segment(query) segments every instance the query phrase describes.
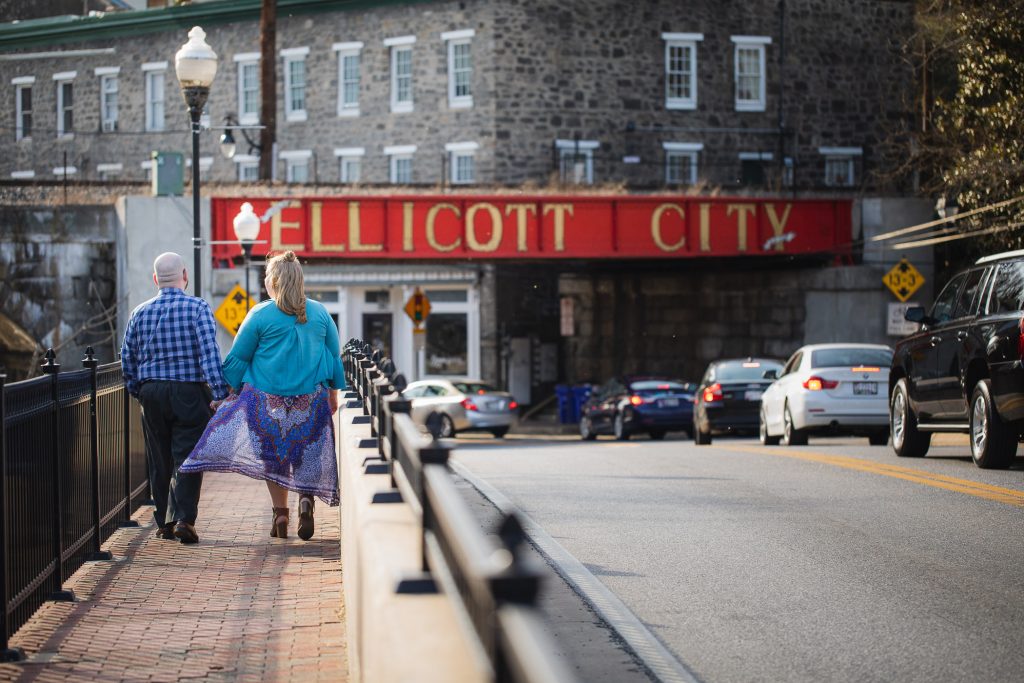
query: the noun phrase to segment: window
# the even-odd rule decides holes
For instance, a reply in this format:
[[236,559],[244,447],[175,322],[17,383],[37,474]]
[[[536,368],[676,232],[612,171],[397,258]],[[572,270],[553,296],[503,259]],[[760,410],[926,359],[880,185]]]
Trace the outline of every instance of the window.
[[703,143],[663,142],[663,148],[665,152],[665,182],[669,185],[691,185],[696,184],[698,175],[697,171],[699,153],[703,148]]
[[773,41],[770,37],[752,36],[732,36],[732,41],[735,45],[734,59],[735,99],[735,111],[750,111],[763,112],[766,108],[766,79],[765,46]]
[[950,320],[958,295],[960,287],[968,274],[964,273],[950,281],[942,291],[933,305],[931,315],[939,324]]
[[13,179],[31,179],[35,177],[35,172],[32,170],[27,170],[25,171],[15,171],[11,172],[10,177]]
[[704,40],[701,33],[663,33],[662,37],[665,42],[665,62],[666,108],[688,110],[697,109],[697,42]]
[[57,137],[72,137],[74,132],[73,119],[73,107],[74,103],[73,90],[73,80],[77,74],[73,72],[61,72],[53,75],[56,87]]
[[36,78],[28,76],[12,78],[12,83],[15,87],[16,129],[16,140],[30,139],[32,131],[32,87]]
[[259,121],[260,111],[260,72],[259,65],[260,53],[242,53],[234,56],[234,60],[238,65],[238,102],[239,120],[241,124],[254,124]]
[[794,184],[794,162],[792,157],[785,157],[783,161],[782,180],[782,185],[785,187],[792,187]]
[[74,166],[67,166],[65,167],[57,167],[53,169],[53,174],[61,178],[77,174],[77,168]]
[[1000,264],[991,289],[988,314],[1017,313],[1024,308],[1024,261],[1014,261]]
[[152,180],[153,174],[153,170],[154,164],[152,160],[147,160],[140,162],[140,166],[143,170],[147,181]]
[[391,112],[413,112],[412,71],[412,46],[415,42],[415,36],[405,36],[385,40],[383,44],[391,49]]
[[396,184],[410,184],[412,181],[412,168],[413,156],[416,150],[416,146],[410,145],[408,146],[396,146],[384,148],[384,154],[389,157],[389,182]]
[[825,185],[832,187],[852,187],[855,183],[855,176],[854,157],[862,156],[862,148],[856,147],[819,147],[819,153],[823,155],[825,160]]
[[96,167],[100,180],[109,181],[120,177],[123,171],[123,163],[99,163]]
[[426,373],[433,375],[466,375],[468,371],[468,316],[464,313],[432,313],[426,324]]
[[363,46],[363,42],[349,42],[347,43],[334,43],[333,48],[338,54],[338,99],[337,110],[338,116],[359,116],[359,99],[361,68],[361,58],[360,53]]
[[343,183],[358,183],[361,179],[361,162],[365,152],[365,148],[337,148],[333,151],[339,162],[339,181]]
[[145,77],[145,130],[151,132],[159,132],[165,129],[165,81],[167,62],[145,63],[142,67]]
[[594,180],[593,165],[593,151],[599,147],[600,143],[596,141],[570,140],[556,140],[556,147],[558,151],[560,168],[560,179],[562,183],[583,184],[593,184]]
[[450,182],[454,184],[468,184],[476,182],[474,155],[479,146],[477,142],[459,142],[446,144],[445,149],[450,155]]
[[286,167],[286,181],[290,183],[305,183],[310,181],[310,161],[312,158],[312,150],[292,150],[280,152],[281,159],[285,161]]
[[101,132],[115,132],[118,128],[118,113],[119,67],[105,67],[95,69],[95,75],[100,78],[100,104]]
[[234,160],[237,168],[238,180],[243,182],[259,180],[259,157],[250,155],[235,155]]
[[472,68],[471,41],[476,32],[471,29],[441,33],[442,40],[447,42],[448,62],[448,100],[450,108],[468,108],[473,106],[472,91]]
[[284,71],[285,117],[287,121],[307,121],[306,102],[306,78],[305,59],[309,52],[309,47],[282,49],[281,54],[284,59]]
[[739,183],[748,186],[764,186],[766,177],[765,168],[765,163],[773,161],[773,154],[764,152],[740,152],[739,156],[741,172]]
[[972,315],[976,313],[979,307],[976,300],[985,270],[984,268],[978,268],[969,272],[963,291],[960,296],[952,318],[959,318]]

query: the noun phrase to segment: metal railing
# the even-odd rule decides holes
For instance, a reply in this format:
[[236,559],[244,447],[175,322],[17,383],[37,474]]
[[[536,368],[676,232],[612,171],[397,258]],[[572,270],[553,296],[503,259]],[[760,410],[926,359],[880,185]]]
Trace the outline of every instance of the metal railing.
[[130,516],[149,495],[139,404],[126,394],[120,362],[100,365],[88,347],[82,369],[63,373],[52,349],[47,351],[41,377],[7,385],[5,375],[0,373],[0,548],[0,599],[3,609],[0,622],[0,661],[17,661],[24,656],[18,649],[9,647],[9,638],[47,600],[74,600],[74,593],[64,588],[65,579],[89,560],[111,560],[111,555],[100,546],[119,526],[137,526]]
[[550,639],[536,606],[542,577],[538,567],[523,560],[520,549],[527,538],[515,512],[504,513],[495,535],[486,534],[458,489],[447,462],[451,447],[438,439],[441,415],[434,413],[426,418],[426,433],[411,419],[411,402],[401,395],[407,385],[403,376],[396,372],[394,364],[361,340],[349,340],[343,351],[343,361],[350,390],[354,390],[358,407],[370,418],[371,436],[376,438],[379,463],[369,465],[367,471],[390,474],[393,493],[377,497],[378,502],[405,502],[421,521],[421,578],[403,581],[397,590],[407,592],[442,591],[451,597],[465,624],[469,624],[475,651],[483,655],[496,683],[548,683],[574,681],[575,677],[549,647]]

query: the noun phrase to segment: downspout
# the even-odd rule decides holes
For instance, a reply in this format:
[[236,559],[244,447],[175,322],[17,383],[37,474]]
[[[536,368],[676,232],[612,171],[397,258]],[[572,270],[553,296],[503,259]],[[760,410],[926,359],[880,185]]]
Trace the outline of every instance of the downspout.
[[[778,152],[780,179],[784,178],[785,172],[785,125],[783,99],[784,101],[785,71],[785,0],[779,0],[779,38],[778,61],[779,85],[777,101]],[[794,180],[793,187],[795,192],[795,167],[793,168]]]

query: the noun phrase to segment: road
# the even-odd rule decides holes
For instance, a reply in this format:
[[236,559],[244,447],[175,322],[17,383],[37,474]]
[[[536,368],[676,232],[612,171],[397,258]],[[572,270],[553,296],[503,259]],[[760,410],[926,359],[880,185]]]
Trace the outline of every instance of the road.
[[698,447],[685,439],[582,442],[531,437],[501,441],[460,437],[454,459],[512,501],[586,567],[701,681],[1019,681],[1024,669],[1024,591],[1020,590],[1024,567],[1024,458],[1008,471],[982,471],[970,462],[965,445],[935,447],[926,459],[898,460],[888,447],[870,447],[865,439],[813,439],[806,448],[764,447],[752,439],[717,438],[711,447]]

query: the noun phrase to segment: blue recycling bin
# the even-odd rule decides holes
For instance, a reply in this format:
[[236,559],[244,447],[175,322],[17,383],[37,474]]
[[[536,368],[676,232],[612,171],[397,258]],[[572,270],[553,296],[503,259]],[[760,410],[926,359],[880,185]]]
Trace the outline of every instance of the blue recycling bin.
[[574,401],[571,387],[564,385],[556,385],[555,389],[557,402],[559,422],[565,424],[574,422],[573,415],[573,409]]
[[573,413],[572,422],[578,422],[582,415],[582,408],[589,398],[592,391],[592,386],[588,384],[583,384],[572,387],[573,409]]

